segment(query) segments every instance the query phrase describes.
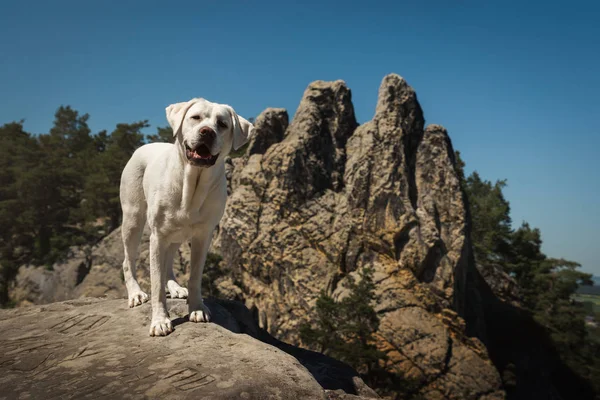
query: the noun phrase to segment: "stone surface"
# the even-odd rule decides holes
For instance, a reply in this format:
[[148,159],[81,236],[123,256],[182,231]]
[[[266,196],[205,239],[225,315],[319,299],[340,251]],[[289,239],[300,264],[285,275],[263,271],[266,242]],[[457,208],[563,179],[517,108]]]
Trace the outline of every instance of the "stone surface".
[[281,108],[268,108],[259,115],[254,123],[254,134],[250,140],[246,151],[246,155],[250,156],[254,154],[264,154],[271,145],[282,141],[289,123],[289,117],[287,111]]
[[515,279],[502,270],[501,267],[494,265],[477,265],[477,269],[482,278],[489,286],[496,298],[508,304],[518,307],[522,306],[522,294]]
[[[73,247],[70,255],[65,261],[55,263],[50,271],[43,267],[25,266],[20,268],[16,279],[16,283],[10,294],[12,300],[19,306],[34,304],[44,304],[87,296],[92,297],[119,298],[126,297],[127,293],[122,276],[123,248],[120,228],[118,228],[93,247],[86,246],[79,248]],[[137,276],[141,286],[145,290],[149,290],[150,285],[149,276],[149,232],[146,226],[139,249]],[[177,278],[182,282],[186,282],[189,275],[189,266],[190,252],[189,243],[184,243],[176,255],[173,267]]]
[[[149,337],[150,308],[148,304],[132,309],[127,308],[126,300],[104,300],[83,298],[60,303],[9,310],[0,310],[1,347],[0,362],[0,399],[27,398],[90,398],[229,399],[324,399],[328,396],[318,381],[325,382],[325,388],[345,394],[344,388],[361,400],[375,395],[349,367],[321,355],[280,343],[258,328],[254,323],[247,309],[238,303],[207,301],[216,323],[198,324],[188,322],[185,317],[187,306],[183,300],[169,300],[168,305],[176,330],[165,338]],[[252,333],[276,344],[271,345],[253,338]],[[312,373],[303,366],[300,360],[312,368]]]

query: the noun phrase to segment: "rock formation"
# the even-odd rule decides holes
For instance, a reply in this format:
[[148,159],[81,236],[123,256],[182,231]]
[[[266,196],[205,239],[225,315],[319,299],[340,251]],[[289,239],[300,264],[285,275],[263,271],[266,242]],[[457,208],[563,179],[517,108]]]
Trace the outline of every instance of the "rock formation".
[[[373,120],[359,126],[354,114],[350,91],[342,81],[312,83],[307,89],[290,125],[285,109],[268,109],[256,119],[256,134],[244,157],[226,160],[229,196],[225,214],[214,238],[212,250],[222,256],[221,267],[229,272],[216,283],[219,295],[244,301],[263,328],[279,339],[298,344],[298,325],[310,320],[315,301],[322,289],[340,299],[345,293],[343,282],[365,267],[373,268],[379,302],[374,305],[381,320],[378,347],[388,355],[386,369],[394,378],[395,390],[401,398],[454,399],[504,399],[500,375],[488,357],[487,349],[476,336],[485,340],[485,320],[477,286],[478,278],[469,241],[467,210],[454,165],[454,153],[446,129],[435,124],[425,128],[423,113],[414,91],[400,76],[392,74],[383,79]],[[30,267],[21,269],[13,298],[16,302],[47,302],[82,296],[125,297],[125,289],[121,281],[122,248],[119,231],[114,232],[87,253],[74,249],[75,257],[55,267],[53,273]],[[175,263],[176,274],[186,278],[190,248],[183,244]],[[147,279],[147,236],[142,241],[139,272],[143,287]]]
[[430,398],[502,398],[500,378],[480,341],[466,336],[462,316],[466,313],[467,275],[470,247],[468,242],[466,208],[454,166],[454,155],[450,140],[444,128],[434,125],[424,128],[423,114],[413,89],[398,75],[388,75],[382,83],[374,119],[359,127],[355,119],[350,91],[342,81],[313,83],[307,89],[282,141],[238,161],[231,176],[232,191],[216,242],[226,265],[231,266],[247,305],[256,310],[261,325],[275,336],[291,342],[297,342],[297,328],[302,321],[310,321],[311,309],[322,289],[339,296],[344,296],[342,283],[347,276],[364,267],[374,268],[380,302],[375,306],[381,319],[379,347],[389,356],[388,370],[397,376],[398,390],[410,396],[418,394]]
[[254,134],[250,140],[246,153],[247,155],[262,154],[272,145],[282,140],[289,124],[289,117],[287,111],[281,108],[268,108],[260,114],[254,123],[255,129]]

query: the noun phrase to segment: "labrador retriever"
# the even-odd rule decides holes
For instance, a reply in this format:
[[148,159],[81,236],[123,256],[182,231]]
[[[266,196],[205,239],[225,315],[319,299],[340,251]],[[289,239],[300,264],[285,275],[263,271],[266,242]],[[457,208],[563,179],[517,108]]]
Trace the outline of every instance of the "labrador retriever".
[[[136,278],[136,263],[138,247],[146,221],[151,231],[149,252],[150,264],[152,318],[149,336],[165,336],[172,332],[173,328],[166,307],[166,288],[173,298],[188,298],[189,320],[193,322],[209,322],[211,317],[209,310],[203,303],[201,292],[201,280],[205,261],[214,230],[223,215],[227,193],[224,160],[232,148],[236,150],[246,143],[253,132],[253,125],[239,115],[228,105],[213,103],[201,98],[196,98],[186,102],[172,104],[166,108],[166,115],[175,137],[174,144],[166,143],[146,144],[135,151],[122,172],[120,187],[120,199],[123,213],[122,236],[124,247],[123,271],[128,294],[129,307],[135,307],[149,300],[148,295],[141,290]],[[191,270],[187,290],[176,282],[172,267],[174,256],[181,242],[191,240]]]

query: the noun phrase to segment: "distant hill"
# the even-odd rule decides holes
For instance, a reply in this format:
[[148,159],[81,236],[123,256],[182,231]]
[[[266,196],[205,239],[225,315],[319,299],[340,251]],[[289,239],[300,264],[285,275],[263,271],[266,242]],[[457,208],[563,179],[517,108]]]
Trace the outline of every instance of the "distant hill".
[[593,287],[587,285],[581,286],[577,289],[577,293],[580,294],[599,295],[600,297],[600,277],[596,276],[593,276],[592,279],[594,283]]

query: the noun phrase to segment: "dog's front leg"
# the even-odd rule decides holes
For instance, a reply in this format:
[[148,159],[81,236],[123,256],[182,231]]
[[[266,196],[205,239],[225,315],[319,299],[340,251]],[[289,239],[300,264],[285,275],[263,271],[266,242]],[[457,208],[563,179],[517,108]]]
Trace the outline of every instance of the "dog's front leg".
[[150,238],[150,267],[151,289],[152,320],[150,328],[150,336],[166,336],[174,330],[166,308],[166,293],[165,289],[166,281],[166,259],[167,247],[164,242],[159,239],[157,234],[153,232]]
[[203,229],[192,238],[191,245],[191,270],[188,288],[189,293],[188,297],[189,311],[190,315],[189,320],[193,322],[209,322],[211,318],[209,309],[204,305],[201,292],[202,275],[209,247],[212,237],[212,229]]

